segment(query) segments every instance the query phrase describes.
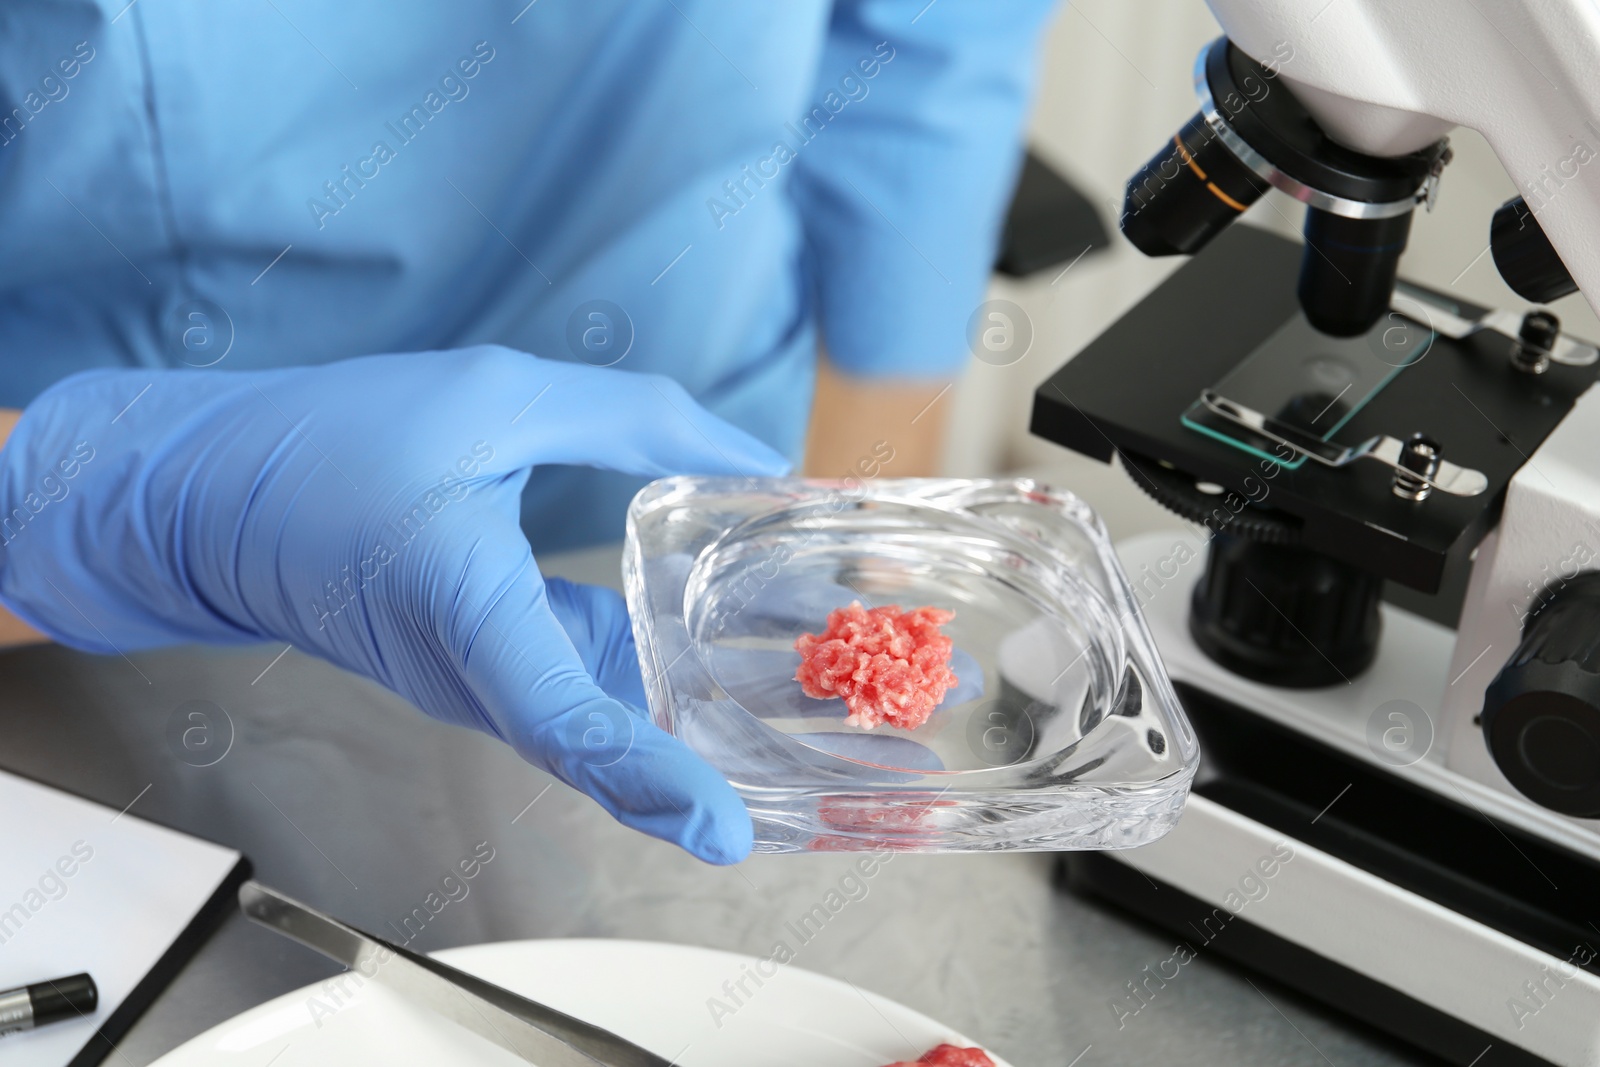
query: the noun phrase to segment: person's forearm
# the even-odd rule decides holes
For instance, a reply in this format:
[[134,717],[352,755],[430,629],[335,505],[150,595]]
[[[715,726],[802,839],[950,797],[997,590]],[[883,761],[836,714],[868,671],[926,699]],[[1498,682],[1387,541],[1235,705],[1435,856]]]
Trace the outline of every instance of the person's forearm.
[[819,354],[816,386],[803,467],[805,475],[822,478],[927,476],[938,473],[949,402],[949,382],[873,381],[847,376],[832,365],[824,352]]
[[[47,638],[0,605],[0,648],[44,642]],[[0,450],[5,445],[22,414],[21,410],[0,408]]]

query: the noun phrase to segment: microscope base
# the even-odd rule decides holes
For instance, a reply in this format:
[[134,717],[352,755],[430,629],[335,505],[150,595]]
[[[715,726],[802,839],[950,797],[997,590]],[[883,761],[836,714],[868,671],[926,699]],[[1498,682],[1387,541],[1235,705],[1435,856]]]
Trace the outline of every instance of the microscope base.
[[[1243,967],[1339,1011],[1391,1037],[1397,1038],[1460,1067],[1544,1067],[1552,1062],[1497,1040],[1493,1035],[1363,973],[1314,952],[1290,938],[1273,933],[1241,916],[1218,928],[1213,906],[1168,882],[1153,878],[1108,853],[1074,853],[1066,857],[1061,868],[1064,885],[1076,893],[1100,897],[1176,936],[1200,957],[1213,956]],[[1122,1010],[1139,1011],[1139,1001],[1130,993]]]
[[[1065,859],[1068,884],[1103,896],[1175,932],[1193,951],[1236,960],[1462,1067],[1521,1063],[1600,1064],[1600,931],[1589,925],[1600,890],[1600,866],[1587,829],[1447,769],[1441,754],[1423,749],[1404,767],[1365,730],[1375,712],[1395,700],[1409,701],[1424,730],[1443,693],[1452,633],[1385,605],[1385,634],[1377,663],[1358,679],[1326,690],[1277,690],[1228,677],[1193,646],[1183,622],[1199,556],[1173,572],[1175,534],[1140,537],[1117,546],[1201,744],[1202,764],[1181,824],[1159,842],[1122,853],[1073,853]],[[1130,990],[1124,1011],[1140,1010],[1139,990]]]

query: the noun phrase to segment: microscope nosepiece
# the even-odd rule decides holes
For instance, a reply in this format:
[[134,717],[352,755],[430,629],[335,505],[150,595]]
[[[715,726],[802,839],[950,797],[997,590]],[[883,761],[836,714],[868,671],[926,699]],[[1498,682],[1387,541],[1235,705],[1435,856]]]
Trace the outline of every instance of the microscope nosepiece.
[[1395,158],[1364,155],[1329,139],[1272,68],[1257,62],[1221,37],[1202,51],[1194,73],[1201,109],[1128,183],[1120,225],[1128,239],[1148,256],[1195,254],[1274,185],[1306,205],[1305,244],[1297,295],[1308,321],[1320,331],[1335,336],[1356,336],[1373,327],[1390,308],[1400,254],[1405,250],[1414,205],[1431,197],[1440,171],[1450,157],[1446,140]]

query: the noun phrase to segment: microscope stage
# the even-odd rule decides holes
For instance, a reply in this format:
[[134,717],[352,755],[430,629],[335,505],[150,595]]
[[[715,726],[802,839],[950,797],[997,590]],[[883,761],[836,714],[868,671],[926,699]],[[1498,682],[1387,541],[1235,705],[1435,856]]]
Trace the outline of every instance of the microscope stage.
[[[1338,431],[1337,440],[1347,446],[1381,434],[1403,440],[1420,431],[1439,443],[1444,459],[1486,475],[1489,488],[1473,498],[1436,492],[1424,501],[1406,501],[1393,493],[1391,470],[1371,461],[1334,469],[1309,462],[1291,470],[1185,426],[1182,419],[1203,391],[1211,388],[1300,313],[1294,286],[1304,246],[1263,230],[1237,225],[1224,232],[1038,388],[1030,424],[1033,433],[1104,461],[1117,453],[1135,478],[1150,461],[1162,462],[1300,520],[1300,545],[1428,594],[1440,591],[1449,561],[1463,560],[1497,518],[1507,484],[1596,377],[1595,368],[1552,364],[1546,373],[1532,376],[1511,366],[1512,339],[1488,329],[1456,341],[1437,334],[1423,356],[1394,377]],[[1455,302],[1456,314],[1474,319],[1486,309]],[[1370,358],[1380,365],[1388,354],[1374,344]]]

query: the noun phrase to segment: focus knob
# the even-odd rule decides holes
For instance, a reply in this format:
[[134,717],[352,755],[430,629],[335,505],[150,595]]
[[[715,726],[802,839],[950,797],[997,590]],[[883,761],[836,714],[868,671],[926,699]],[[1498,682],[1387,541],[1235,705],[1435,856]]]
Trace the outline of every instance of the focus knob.
[[1481,723],[1491,755],[1506,777],[1525,796],[1546,808],[1575,817],[1600,818],[1600,572],[1586,572],[1546,592],[1543,607],[1525,624],[1522,641],[1486,691]]

